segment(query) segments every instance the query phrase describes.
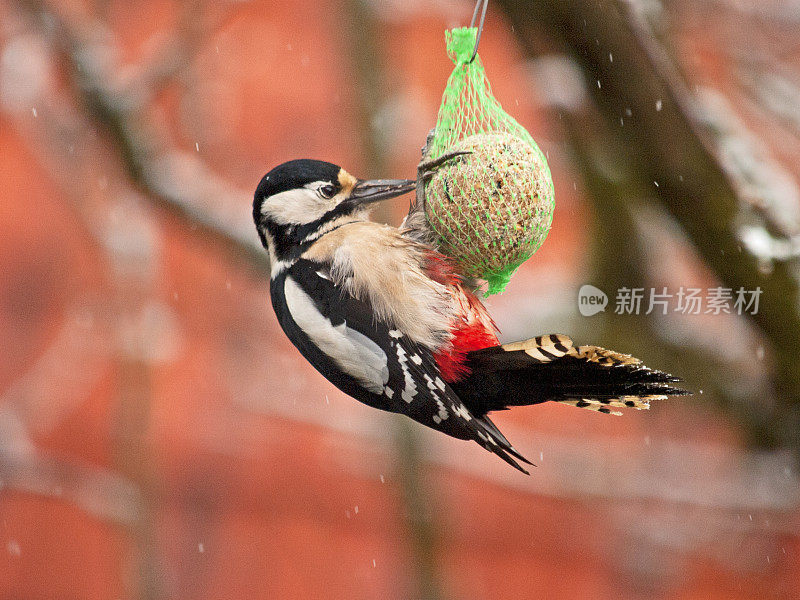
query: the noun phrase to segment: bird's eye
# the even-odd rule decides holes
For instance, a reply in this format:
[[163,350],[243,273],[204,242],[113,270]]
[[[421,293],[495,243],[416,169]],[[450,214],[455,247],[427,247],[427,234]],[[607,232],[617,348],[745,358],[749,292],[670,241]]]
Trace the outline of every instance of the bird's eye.
[[319,195],[326,199],[330,199],[335,195],[336,191],[335,187],[332,185],[322,185],[318,190]]

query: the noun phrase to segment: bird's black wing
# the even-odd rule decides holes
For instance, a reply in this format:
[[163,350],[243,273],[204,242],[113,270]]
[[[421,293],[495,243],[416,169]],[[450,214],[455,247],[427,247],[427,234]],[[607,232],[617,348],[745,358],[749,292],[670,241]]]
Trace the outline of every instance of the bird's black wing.
[[327,265],[302,258],[273,278],[271,289],[273,305],[282,327],[291,341],[317,370],[341,390],[369,406],[406,415],[422,424],[457,438],[474,440],[522,471],[526,472],[512,457],[528,463],[485,416],[476,417],[466,408],[452,388],[443,381],[431,350],[417,343],[392,325],[378,318],[368,302],[354,297],[331,280]]

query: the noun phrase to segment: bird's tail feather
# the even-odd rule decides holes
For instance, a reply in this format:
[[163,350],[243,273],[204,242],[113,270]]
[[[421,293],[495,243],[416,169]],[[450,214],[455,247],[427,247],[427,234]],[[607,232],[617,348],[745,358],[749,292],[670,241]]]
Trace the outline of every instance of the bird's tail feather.
[[575,346],[570,338],[564,335],[554,334],[475,351],[468,355],[469,376],[454,386],[474,415],[515,406],[534,404],[549,400],[610,414],[619,414],[618,408],[647,409],[651,400],[689,394],[686,390],[675,386],[680,380],[670,374],[651,369],[634,357],[596,346]]
[[480,423],[481,427],[486,433],[486,437],[480,436],[480,441],[486,449],[496,454],[509,464],[525,474],[530,474],[527,470],[518,463],[517,460],[532,466],[537,466],[517,451],[489,418],[485,416],[475,419]]

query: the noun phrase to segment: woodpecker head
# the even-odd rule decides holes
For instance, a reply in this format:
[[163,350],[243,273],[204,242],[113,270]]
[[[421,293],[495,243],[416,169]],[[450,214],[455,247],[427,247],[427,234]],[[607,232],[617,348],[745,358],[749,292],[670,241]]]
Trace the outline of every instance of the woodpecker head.
[[406,193],[414,189],[416,183],[412,180],[359,180],[338,166],[324,161],[302,159],[286,162],[276,167],[263,177],[255,193],[253,208],[253,217],[262,242],[275,258],[281,259],[285,258],[304,244],[318,238],[334,222],[344,217],[363,218],[370,204]]

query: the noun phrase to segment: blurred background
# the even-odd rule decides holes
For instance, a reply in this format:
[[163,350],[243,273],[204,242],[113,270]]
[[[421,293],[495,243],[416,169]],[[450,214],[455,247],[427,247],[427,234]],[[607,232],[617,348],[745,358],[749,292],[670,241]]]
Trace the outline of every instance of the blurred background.
[[[489,305],[506,341],[554,332],[637,355],[651,366],[681,375],[696,394],[616,417],[549,404],[495,415],[499,427],[538,466],[527,478],[483,450],[362,405],[338,392],[310,367],[283,336],[269,304],[267,259],[250,220],[252,193],[262,174],[284,160],[309,156],[334,162],[361,177],[412,177],[452,65],[444,50],[444,29],[469,23],[472,0],[142,0],[0,0],[0,530],[0,599],[393,599],[800,598],[800,295],[800,4],[794,0],[494,0],[490,5],[480,51],[497,99],[529,130],[550,159],[557,199],[553,228],[544,246]],[[650,290],[761,289],[757,311],[693,311],[646,309]],[[610,297],[606,310],[588,318],[578,311],[578,289],[593,284]],[[641,311],[616,310],[620,288],[645,289]],[[398,224],[408,206],[404,198],[379,209],[376,218]]]

